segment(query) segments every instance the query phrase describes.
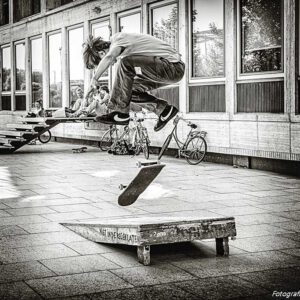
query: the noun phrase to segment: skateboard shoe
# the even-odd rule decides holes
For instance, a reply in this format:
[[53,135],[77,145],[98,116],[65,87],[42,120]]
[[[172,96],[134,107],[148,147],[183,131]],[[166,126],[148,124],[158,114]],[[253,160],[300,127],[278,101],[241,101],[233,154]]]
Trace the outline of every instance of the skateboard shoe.
[[106,114],[98,116],[94,119],[97,121],[106,124],[124,125],[128,125],[129,123],[130,117],[128,113],[123,113],[115,111],[112,112],[107,114]]
[[158,119],[157,123],[154,127],[154,131],[158,131],[162,129],[168,122],[170,120],[177,114],[178,110],[177,108],[171,105],[167,105],[163,112],[160,115]]

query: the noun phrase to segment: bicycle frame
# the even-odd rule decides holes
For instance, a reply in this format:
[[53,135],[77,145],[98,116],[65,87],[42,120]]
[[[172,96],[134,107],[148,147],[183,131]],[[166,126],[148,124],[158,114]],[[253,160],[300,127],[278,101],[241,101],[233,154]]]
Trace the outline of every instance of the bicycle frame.
[[[204,131],[198,131],[194,130],[191,126],[191,128],[184,142],[180,141],[180,140],[177,133],[177,127],[180,120],[181,120],[187,123],[188,124],[190,124],[190,122],[185,121],[183,118],[177,115],[174,120],[173,122],[174,126],[171,132],[168,136],[166,140],[169,139],[168,145],[174,136],[174,138],[176,143],[178,147],[178,156],[181,157],[186,157],[187,155],[185,154],[187,145],[191,138],[192,138],[199,135],[205,138],[205,137],[207,133]],[[159,155],[160,157],[164,154],[162,153],[163,154]],[[171,135],[171,139],[170,137]]]

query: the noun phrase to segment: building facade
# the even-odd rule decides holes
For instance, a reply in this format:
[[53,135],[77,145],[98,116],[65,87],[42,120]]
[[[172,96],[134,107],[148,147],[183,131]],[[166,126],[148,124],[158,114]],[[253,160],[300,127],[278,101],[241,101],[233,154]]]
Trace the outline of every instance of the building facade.
[[[184,117],[198,124],[201,129],[207,131],[208,151],[212,153],[237,157],[255,163],[255,159],[270,159],[292,163],[300,160],[300,103],[298,95],[299,61],[299,0],[167,0],[161,1],[139,0],[100,0],[96,1],[76,0],[1,0],[0,13],[1,80],[0,95],[0,126],[17,118],[32,106],[36,100],[43,99],[45,108],[54,109],[71,104],[75,99],[75,89],[79,86],[83,88],[87,86],[92,73],[84,68],[81,57],[82,44],[90,34],[107,39],[113,34],[121,31],[148,33],[166,41],[180,52],[186,65],[186,73],[181,83],[153,92],[178,106]],[[55,129],[54,135],[65,138],[94,140],[99,139],[103,128],[98,124],[67,124]],[[148,123],[150,129],[152,146],[160,146],[171,127],[171,123],[159,134],[151,132],[155,119],[150,113]],[[112,68],[102,76],[101,82],[110,86],[115,72]],[[183,123],[180,129],[180,136],[184,137],[188,130]]]

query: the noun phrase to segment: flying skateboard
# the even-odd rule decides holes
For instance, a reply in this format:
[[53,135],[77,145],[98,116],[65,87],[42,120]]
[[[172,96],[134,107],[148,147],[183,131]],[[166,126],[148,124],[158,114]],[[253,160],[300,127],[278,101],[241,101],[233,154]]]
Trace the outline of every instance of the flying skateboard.
[[133,204],[137,199],[146,189],[158,175],[165,166],[164,164],[159,164],[155,164],[147,165],[142,167],[139,172],[136,176],[131,182],[128,186],[120,185],[119,188],[124,191],[119,195],[118,200],[118,204],[122,206],[127,206]]
[[87,147],[79,147],[81,148],[76,148],[72,149],[73,153],[83,153],[87,151]]

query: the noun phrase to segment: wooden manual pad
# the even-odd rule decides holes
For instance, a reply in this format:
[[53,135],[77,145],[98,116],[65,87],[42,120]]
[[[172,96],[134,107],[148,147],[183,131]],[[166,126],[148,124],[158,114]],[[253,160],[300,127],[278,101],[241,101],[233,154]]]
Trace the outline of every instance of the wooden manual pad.
[[228,243],[229,237],[236,237],[235,219],[232,217],[210,218],[201,218],[201,219],[185,217],[139,217],[132,218],[105,220],[99,220],[98,222],[74,223],[61,223],[66,227],[86,238],[95,242],[117,244],[123,244],[137,246],[137,253],[139,262],[145,265],[150,265],[150,246],[157,244],[164,244],[216,238],[216,249],[217,255],[229,256],[229,245]]
[[165,165],[163,164],[154,164],[156,165],[152,165],[146,166],[141,168],[139,172],[136,176],[130,183],[128,186],[122,186],[121,184],[121,188],[125,188],[125,190],[119,195],[118,200],[118,204],[122,206],[125,206],[133,204],[137,199],[146,189],[157,176]]

